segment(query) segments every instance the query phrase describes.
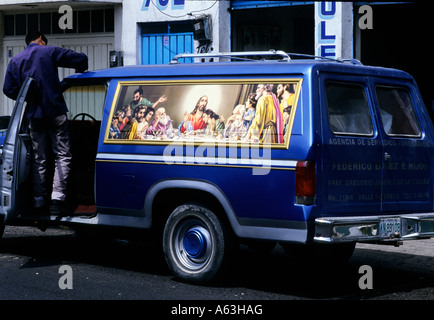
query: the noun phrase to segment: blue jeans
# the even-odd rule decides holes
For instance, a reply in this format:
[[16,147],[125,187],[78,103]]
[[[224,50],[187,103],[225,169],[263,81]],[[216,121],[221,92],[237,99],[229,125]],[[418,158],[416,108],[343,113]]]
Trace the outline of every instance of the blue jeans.
[[35,207],[42,207],[47,202],[47,171],[48,167],[47,156],[51,150],[54,155],[54,169],[53,186],[51,195],[51,199],[56,200],[65,200],[66,196],[67,182],[70,171],[72,156],[70,150],[70,136],[68,122],[66,115],[61,115],[52,118],[30,119],[30,133],[33,149],[33,156],[32,171],[34,191],[34,201]]

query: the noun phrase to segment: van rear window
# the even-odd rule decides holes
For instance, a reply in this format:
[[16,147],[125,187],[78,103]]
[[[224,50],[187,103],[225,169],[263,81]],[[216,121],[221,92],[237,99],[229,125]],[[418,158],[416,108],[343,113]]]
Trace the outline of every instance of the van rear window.
[[350,135],[373,136],[373,130],[372,119],[366,96],[364,87],[362,85],[338,83],[331,82],[326,84],[327,107],[328,111],[329,123],[330,128],[333,133],[339,135]]
[[418,120],[408,91],[403,88],[377,86],[376,91],[380,112],[380,113],[385,133],[390,136],[402,136],[419,137],[421,136],[421,132]]
[[251,80],[233,80],[169,81],[154,82],[138,81],[125,81],[118,84],[111,113],[112,122],[107,127],[105,143],[170,143],[175,141],[212,142],[228,142],[262,144],[285,145],[290,137],[301,80],[297,79],[291,79],[262,82]]
[[106,87],[103,85],[84,85],[82,86],[74,86],[68,89],[63,93],[65,101],[68,107],[68,118],[73,119],[78,115],[83,113],[88,114],[94,118],[98,121],[102,120],[106,91]]

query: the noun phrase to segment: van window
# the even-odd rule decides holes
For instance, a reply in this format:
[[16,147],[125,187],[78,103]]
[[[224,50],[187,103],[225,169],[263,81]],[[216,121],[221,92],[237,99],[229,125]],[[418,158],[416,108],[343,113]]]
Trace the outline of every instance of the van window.
[[265,83],[249,80],[230,80],[222,81],[212,80],[190,81],[139,82],[127,81],[119,83],[114,100],[110,116],[112,120],[106,130],[106,136],[105,143],[151,143],[165,144],[178,141],[186,141],[211,143],[215,142],[267,144],[285,145],[288,141],[292,127],[300,83],[300,79],[282,81],[276,80]]
[[327,106],[330,128],[333,133],[339,135],[350,135],[373,136],[373,127],[371,115],[366,96],[364,87],[356,84],[351,84],[335,83],[331,82],[326,84],[326,88]]
[[106,91],[106,86],[102,85],[88,85],[86,86],[74,86],[67,89],[64,93],[64,98],[68,108],[68,118],[73,119],[77,115],[81,113],[85,113],[90,115],[96,119],[97,121],[101,121],[104,107]]
[[421,133],[420,128],[409,93],[406,89],[402,88],[377,86],[376,91],[382,121],[384,130],[388,136],[405,136],[420,137]]

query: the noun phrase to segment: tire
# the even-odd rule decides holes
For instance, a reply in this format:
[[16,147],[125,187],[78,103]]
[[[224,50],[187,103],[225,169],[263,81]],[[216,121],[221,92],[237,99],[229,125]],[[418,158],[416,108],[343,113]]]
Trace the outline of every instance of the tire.
[[181,205],[174,210],[169,217],[166,223],[163,234],[163,250],[166,261],[169,268],[176,277],[184,281],[198,283],[206,283],[216,279],[218,274],[220,275],[229,256],[230,244],[229,234],[220,219],[211,211],[203,207],[195,205]]

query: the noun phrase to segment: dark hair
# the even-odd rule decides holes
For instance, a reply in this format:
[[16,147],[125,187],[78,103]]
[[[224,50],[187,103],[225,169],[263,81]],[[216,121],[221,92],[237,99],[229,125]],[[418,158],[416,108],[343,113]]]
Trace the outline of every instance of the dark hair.
[[140,88],[139,88],[135,90],[133,94],[140,93],[138,94],[143,95],[143,90]]
[[130,105],[129,104],[125,105],[120,109],[126,113],[127,109],[130,108],[131,110],[132,111],[133,111]]
[[134,110],[134,117],[140,110],[144,109],[147,109],[147,105],[146,107],[144,104],[139,104],[139,106],[138,104]]
[[46,45],[48,44],[48,40],[47,39],[44,35],[44,34],[39,31],[34,31],[27,34],[25,40],[27,45],[28,45],[33,41],[37,40],[40,36],[41,37],[43,41],[44,41]]
[[207,109],[204,113],[211,117],[213,117],[215,113],[214,112],[212,109]]
[[257,102],[255,98],[256,94],[255,93],[251,93],[248,95],[248,99],[252,106],[252,107],[256,109],[256,106]]
[[153,107],[152,106],[148,106],[145,112],[144,116],[146,119],[146,117],[150,112],[154,112],[155,114],[155,111]]

